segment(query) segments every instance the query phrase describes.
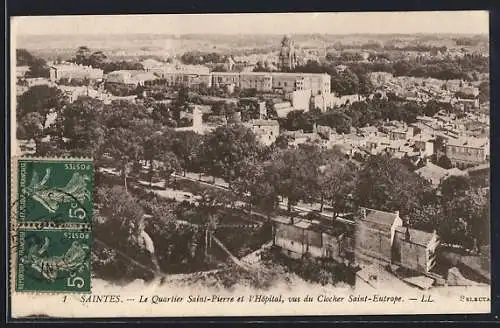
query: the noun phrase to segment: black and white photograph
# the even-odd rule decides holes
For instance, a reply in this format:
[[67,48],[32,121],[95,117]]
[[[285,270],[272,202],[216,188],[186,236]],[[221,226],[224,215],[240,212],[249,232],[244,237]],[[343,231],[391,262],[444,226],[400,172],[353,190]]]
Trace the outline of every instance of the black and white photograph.
[[460,313],[486,313],[490,311],[490,83],[489,16],[487,11],[192,14],[12,17],[11,23],[11,119],[11,157],[62,158],[90,158],[94,167],[91,263],[91,294],[12,293],[12,316],[44,315],[58,317],[137,317],[305,315]]

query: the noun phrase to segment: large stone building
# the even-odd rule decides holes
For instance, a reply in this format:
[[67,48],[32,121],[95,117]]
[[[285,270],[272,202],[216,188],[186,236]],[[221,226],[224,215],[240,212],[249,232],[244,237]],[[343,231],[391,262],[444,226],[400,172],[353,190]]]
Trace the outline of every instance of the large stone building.
[[107,74],[104,79],[106,85],[126,86],[131,87],[135,87],[139,85],[143,86],[148,82],[156,80],[157,76],[153,73],[140,70],[120,70],[118,71],[114,71]]
[[432,233],[418,230],[407,227],[397,227],[395,233],[393,247],[394,250],[392,258],[392,263],[417,272],[424,273],[430,273],[435,266],[437,261],[437,249],[440,243],[440,240],[436,232]]
[[392,247],[397,227],[403,226],[403,222],[398,212],[393,213],[371,209],[363,209],[356,225],[355,250],[356,262],[361,263],[373,262],[385,265],[390,264],[392,260]]
[[279,69],[282,71],[287,71],[295,69],[297,62],[297,54],[294,41],[289,35],[285,35],[281,42],[281,47],[279,55]]
[[275,142],[279,134],[279,125],[278,121],[274,120],[267,120],[259,119],[257,120],[252,120],[245,124],[253,131],[253,132],[257,137],[258,140],[263,144],[268,146]]
[[446,156],[449,158],[453,165],[460,168],[464,168],[486,163],[489,159],[490,153],[488,138],[477,138],[469,137],[467,138],[449,139],[446,145]]
[[275,218],[273,225],[274,235],[273,243],[287,256],[294,259],[300,259],[307,254],[314,258],[331,259],[340,262],[344,262],[345,260],[352,261],[353,255],[353,240],[352,235],[346,226],[337,222],[328,227],[311,221],[300,220],[293,223],[280,218]]
[[94,68],[89,66],[79,65],[71,63],[62,63],[50,67],[50,80],[53,82],[57,82],[64,78],[69,80],[74,79],[81,79],[79,80],[87,79],[91,81],[95,80],[99,80],[103,78],[103,70]]
[[299,73],[263,72],[212,72],[212,86],[217,87],[225,87],[232,84],[241,89],[255,89],[262,92],[279,92],[290,93],[299,90],[311,90],[312,95],[329,94],[331,89],[331,80],[329,74]]

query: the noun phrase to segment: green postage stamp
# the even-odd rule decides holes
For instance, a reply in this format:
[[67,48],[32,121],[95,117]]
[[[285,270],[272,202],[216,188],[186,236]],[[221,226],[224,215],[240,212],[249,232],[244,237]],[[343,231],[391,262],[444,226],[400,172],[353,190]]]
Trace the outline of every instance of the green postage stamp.
[[31,159],[19,159],[18,164],[18,188],[17,221],[22,222],[38,222],[71,223],[89,223],[92,216],[93,165],[91,160],[81,160],[61,159],[57,160]]
[[89,292],[91,275],[90,265],[92,236],[91,232],[66,229],[43,229],[39,230],[22,229],[18,230],[17,248],[17,258],[16,291],[38,291],[61,292]]
[[16,191],[16,199],[12,233],[15,234],[15,257],[16,263],[12,268],[15,272],[15,290],[19,292],[91,292],[91,263],[93,203],[92,199],[94,172],[92,160],[64,158],[57,159],[31,158],[22,158],[17,160],[16,180],[14,184]]

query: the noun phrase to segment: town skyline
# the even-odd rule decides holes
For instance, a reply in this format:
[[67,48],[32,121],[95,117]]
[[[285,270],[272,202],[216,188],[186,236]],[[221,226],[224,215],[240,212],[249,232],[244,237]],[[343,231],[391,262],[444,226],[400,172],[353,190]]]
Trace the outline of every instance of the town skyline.
[[[445,34],[476,35],[489,34],[488,11],[437,11],[435,12],[375,12],[361,13],[347,12],[325,13],[268,13],[262,14],[252,13],[236,14],[232,13],[222,14],[177,14],[145,15],[91,15],[69,16],[21,16],[12,18],[12,31],[18,36],[69,35],[114,35],[133,34],[178,35],[203,34],[210,35],[275,35],[284,34],[363,35]],[[309,20],[309,24],[301,24],[305,20]],[[461,22],[458,26],[457,21]]]

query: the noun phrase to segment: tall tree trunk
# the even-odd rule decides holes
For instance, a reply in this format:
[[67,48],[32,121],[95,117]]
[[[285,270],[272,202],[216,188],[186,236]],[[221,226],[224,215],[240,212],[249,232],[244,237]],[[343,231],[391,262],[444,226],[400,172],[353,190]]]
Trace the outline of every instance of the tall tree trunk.
[[125,171],[124,176],[124,184],[125,192],[128,192],[127,179],[127,174]]
[[152,160],[150,160],[150,165],[149,176],[149,180],[150,188],[152,188],[152,184],[153,178],[154,173]]
[[41,149],[42,148],[41,145],[42,143],[41,138],[37,137],[35,138],[33,138],[35,145],[35,155],[40,155]]
[[165,174],[165,178],[164,187],[166,189],[168,188],[170,179],[168,174]]
[[324,197],[325,196],[321,195],[320,206],[320,212],[322,212],[324,207]]
[[200,171],[198,180],[201,181],[202,179],[202,171],[201,173]]
[[334,206],[331,207],[333,207],[332,212],[333,212],[332,217],[333,221],[335,221],[337,217],[338,214],[337,211],[336,211]]
[[208,255],[208,225],[205,229],[205,260],[207,259]]

